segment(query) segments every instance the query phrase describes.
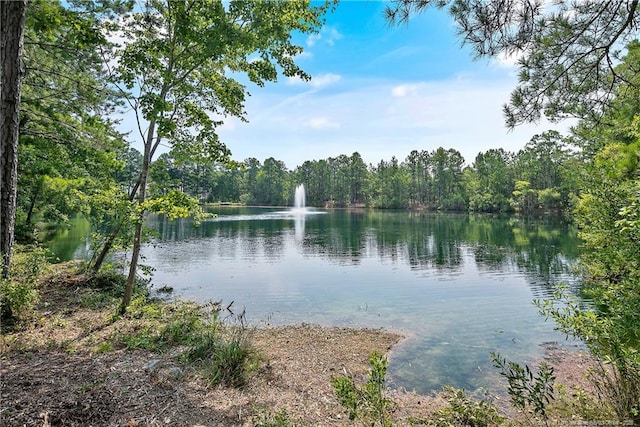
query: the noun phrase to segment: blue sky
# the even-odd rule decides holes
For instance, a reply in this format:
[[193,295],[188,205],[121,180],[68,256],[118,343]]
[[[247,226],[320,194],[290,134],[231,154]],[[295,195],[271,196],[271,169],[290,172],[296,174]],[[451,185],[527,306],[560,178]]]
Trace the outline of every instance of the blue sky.
[[517,82],[515,67],[507,61],[488,59],[473,60],[471,49],[461,46],[452,20],[446,11],[433,8],[422,14],[414,16],[407,25],[390,26],[384,17],[385,2],[344,0],[328,16],[320,34],[296,38],[306,51],[297,58],[297,63],[314,78],[309,82],[283,77],[263,88],[247,84],[250,95],[246,105],[248,124],[228,117],[218,133],[238,161],[253,157],[261,161],[269,157],[281,160],[292,170],[306,160],[318,160],[358,151],[368,164],[396,156],[401,162],[413,149],[430,151],[440,147],[458,149],[470,165],[479,152],[501,147],[511,151],[518,151],[536,134],[550,128],[565,130],[569,124],[553,126],[547,123],[520,126],[510,133],[503,124],[502,107]]

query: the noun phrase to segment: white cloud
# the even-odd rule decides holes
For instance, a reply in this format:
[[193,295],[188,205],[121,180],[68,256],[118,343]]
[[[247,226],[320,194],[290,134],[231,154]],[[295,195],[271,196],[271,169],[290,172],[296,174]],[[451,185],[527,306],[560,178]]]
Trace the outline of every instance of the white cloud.
[[327,86],[337,82],[341,79],[341,75],[331,73],[327,73],[312,77],[311,82],[310,82],[312,86],[318,88]]
[[524,52],[516,52],[508,55],[506,52],[502,52],[495,57],[494,60],[495,63],[503,67],[510,68],[514,68],[518,65],[518,61],[524,56]]
[[334,46],[336,41],[342,39],[343,35],[335,28],[326,26],[321,29],[319,33],[308,35],[306,42],[307,46],[310,47],[314,46],[318,41],[323,41],[330,46]]
[[318,41],[322,38],[320,34],[319,33],[317,34],[312,34],[307,37],[306,43],[308,47],[311,47],[315,45],[317,41]]
[[334,28],[327,28],[326,33],[324,37],[326,41],[326,43],[332,46],[334,45],[336,40],[342,39],[342,34]]
[[402,84],[400,85],[394,86],[391,90],[392,96],[397,97],[404,97],[406,96],[415,94],[418,88],[418,85],[414,84]]
[[283,161],[291,170],[306,160],[317,160],[358,151],[367,163],[376,163],[382,159],[389,160],[393,155],[402,161],[413,149],[431,151],[440,147],[453,148],[461,152],[468,164],[472,163],[478,153],[489,149],[502,147],[506,150],[516,152],[524,146],[534,134],[553,128],[562,132],[568,130],[569,122],[556,126],[545,122],[539,125],[523,125],[510,132],[505,128],[501,105],[507,101],[515,82],[513,78],[498,82],[470,76],[439,81],[392,81],[370,80],[346,81],[331,92],[305,90],[289,97],[272,93],[250,98],[247,105],[247,116],[249,123],[238,123],[233,130],[221,129],[220,137],[239,160],[249,157],[264,159],[272,156]]
[[320,88],[328,86],[333,84],[337,82],[341,79],[341,75],[330,73],[322,74],[316,76],[312,76],[312,78],[310,81],[306,81],[296,76],[290,77],[288,78],[287,83],[288,85],[295,86],[308,85],[314,88]]
[[306,126],[313,129],[335,129],[340,128],[340,123],[330,120],[324,117],[314,117],[306,122]]

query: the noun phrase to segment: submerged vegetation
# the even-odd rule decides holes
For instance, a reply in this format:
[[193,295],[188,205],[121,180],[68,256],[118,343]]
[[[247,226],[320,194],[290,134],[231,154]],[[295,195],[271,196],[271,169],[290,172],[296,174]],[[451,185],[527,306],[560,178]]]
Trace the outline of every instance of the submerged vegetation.
[[[273,205],[287,204],[294,185],[305,183],[309,205],[431,209],[490,212],[563,213],[578,223],[585,244],[583,302],[577,303],[559,291],[554,300],[537,302],[543,315],[553,319],[564,333],[581,338],[600,367],[591,372],[600,414],[582,400],[580,406],[592,417],[615,415],[619,423],[640,423],[640,160],[640,44],[637,40],[638,1],[602,2],[563,2],[549,15],[535,2],[507,1],[512,7],[497,7],[501,2],[399,0],[388,11],[390,19],[404,20],[432,5],[450,8],[463,36],[480,57],[525,52],[519,63],[519,84],[505,110],[508,127],[545,116],[555,120],[575,116],[581,120],[568,137],[551,131],[534,136],[518,154],[498,149],[480,153],[469,166],[456,149],[414,150],[402,162],[395,157],[367,166],[358,153],[302,163],[291,172],[277,159],[230,161],[230,152],[216,134],[217,114],[244,118],[245,88],[227,72],[242,74],[259,86],[279,76],[310,78],[294,61],[303,48],[292,43],[291,32],[318,33],[333,1],[316,7],[307,2],[234,1],[227,3],[216,2],[148,1],[137,11],[129,1],[90,2],[2,1],[3,35],[11,54],[3,55],[3,77],[0,203],[0,245],[2,261],[0,308],[5,351],[34,351],[13,341],[26,326],[66,327],[60,301],[50,300],[51,308],[36,309],[45,289],[38,278],[46,266],[37,242],[44,223],[64,225],[75,212],[88,216],[99,233],[93,259],[81,275],[67,277],[82,293],[66,287],[67,296],[88,310],[107,310],[109,315],[85,327],[83,335],[96,341],[96,353],[126,349],[162,353],[177,350],[181,362],[199,368],[209,383],[242,386],[259,361],[250,345],[246,324],[222,325],[220,308],[158,303],[136,289],[145,212],[156,211],[175,217],[201,214],[200,202],[234,202]],[[334,384],[351,417],[389,426],[391,405],[382,388],[386,361],[372,355],[369,381],[361,387],[348,377],[336,377]],[[538,373],[496,358],[518,408],[529,408],[546,422],[550,418],[552,372],[541,366]],[[448,389],[443,423],[477,425],[500,423],[490,406],[472,403],[459,392]],[[143,153],[133,150],[110,117],[124,104],[138,119]],[[133,247],[127,281],[105,270],[106,255],[116,247]],[[51,344],[66,353],[76,352],[75,341]],[[263,423],[288,424],[286,412],[280,412]],[[121,46],[113,44],[109,35],[127,36],[131,43]],[[155,159],[157,147],[167,143],[173,150]],[[15,90],[12,97],[5,97],[5,87]],[[14,247],[14,241],[34,246]]]
[[[348,367],[343,359],[353,355],[352,340],[337,341],[321,354],[319,349],[334,331],[312,343],[304,340],[305,326],[298,326],[299,336],[288,333],[278,340],[280,358],[273,360],[266,355],[278,333],[277,329],[270,331],[265,339],[256,340],[262,331],[247,326],[242,316],[232,316],[220,302],[201,305],[185,302],[165,302],[152,298],[144,286],[137,287],[130,308],[125,315],[118,315],[119,296],[127,281],[123,275],[112,271],[94,276],[85,274],[73,264],[53,265],[36,283],[42,297],[12,330],[3,327],[0,357],[5,368],[26,365],[19,375],[36,386],[56,369],[61,357],[69,359],[59,367],[66,369],[61,379],[64,385],[71,381],[74,386],[63,399],[85,399],[85,412],[75,420],[72,410],[55,407],[56,396],[41,396],[46,403],[17,413],[12,401],[24,401],[33,390],[29,386],[21,393],[19,382],[7,392],[7,384],[3,385],[2,420],[13,426],[11,420],[37,420],[43,409],[68,425],[81,425],[89,420],[106,420],[100,417],[117,415],[112,424],[130,423],[142,417],[115,407],[106,416],[92,396],[117,387],[118,402],[127,402],[138,389],[152,397],[142,399],[147,422],[157,408],[154,400],[168,394],[173,418],[187,423],[202,420],[192,408],[177,409],[185,403],[175,399],[176,393],[184,399],[184,389],[191,390],[194,399],[203,399],[215,390],[216,399],[232,400],[260,386],[260,405],[253,403],[239,409],[237,424],[256,426],[324,425],[337,420],[339,425],[393,426],[397,425],[458,426],[539,425],[540,420],[556,425],[585,420],[611,422],[617,411],[612,400],[603,399],[592,386],[586,389],[553,381],[552,369],[543,364],[536,370],[499,359],[509,386],[507,391],[513,403],[512,409],[490,397],[479,399],[463,390],[447,386],[436,398],[390,391],[386,385],[387,357],[383,353],[385,345],[367,355],[362,347],[359,365]],[[283,372],[275,373],[296,359],[312,362],[310,370],[295,373],[302,382],[290,390],[283,387]],[[278,397],[279,392],[321,403],[324,412],[307,414],[300,402]],[[108,361],[109,374],[96,372],[93,360]],[[308,382],[315,385],[301,393],[300,386]],[[80,362],[83,373],[73,374]],[[39,369],[29,368],[31,359]],[[336,358],[326,359],[328,352]]]

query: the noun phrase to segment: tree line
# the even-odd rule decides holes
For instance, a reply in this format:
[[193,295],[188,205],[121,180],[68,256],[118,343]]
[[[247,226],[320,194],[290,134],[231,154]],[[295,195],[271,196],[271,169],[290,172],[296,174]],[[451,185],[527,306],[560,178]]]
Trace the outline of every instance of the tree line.
[[[246,120],[244,106],[247,88],[236,79],[240,74],[259,86],[283,76],[311,77],[294,62],[302,50],[290,35],[317,33],[335,2],[241,0],[152,0],[136,5],[126,0],[0,1],[2,82],[0,133],[0,250],[2,257],[2,315],[18,291],[11,278],[12,243],[34,241],[46,223],[62,224],[73,213],[84,213],[95,224],[97,249],[87,269],[99,271],[107,253],[120,245],[132,248],[127,288],[120,311],[125,312],[135,279],[145,214],[153,211],[173,218],[202,214],[198,201],[236,201],[249,204],[288,205],[296,183],[306,184],[309,204],[320,206],[366,206],[384,208],[464,209],[479,211],[565,211],[579,224],[586,251],[583,261],[590,308],[570,303],[542,308],[564,330],[583,339],[594,355],[608,363],[616,377],[610,383],[620,419],[630,418],[640,423],[640,342],[637,309],[640,302],[640,46],[637,40],[640,19],[638,0],[559,2],[551,7],[524,0],[396,1],[388,4],[387,17],[392,23],[403,22],[431,7],[448,8],[463,40],[480,57],[518,54],[518,83],[504,109],[507,127],[546,117],[555,121],[574,116],[581,121],[567,138],[548,131],[535,137],[517,154],[498,149],[480,153],[468,167],[456,149],[414,150],[403,160],[394,158],[367,166],[357,153],[303,163],[290,171],[277,159],[250,159],[237,165],[215,131],[225,115]],[[127,136],[116,131],[113,112],[126,112],[138,122],[138,132]],[[136,154],[129,147],[135,137],[143,151]],[[170,146],[169,154],[157,156],[160,144]]]
[[[172,152],[162,154],[150,167],[150,192],[152,196],[160,196],[176,190],[183,192],[205,203],[229,202],[250,205],[281,206],[291,204],[295,187],[304,183],[308,205],[318,207],[367,207],[389,209],[419,209],[488,212],[496,213],[517,212],[529,214],[542,212],[567,213],[574,207],[579,193],[579,177],[584,165],[584,157],[572,138],[565,137],[555,131],[547,131],[532,138],[523,149],[515,153],[499,149],[492,149],[478,154],[471,165],[467,165],[459,150],[440,148],[431,151],[413,150],[400,162],[396,157],[367,165],[358,152],[319,160],[307,160],[290,171],[283,162],[272,157],[261,162],[252,157],[231,167],[215,162],[199,162],[191,160],[182,160]],[[128,173],[121,185],[130,186],[140,168],[141,154],[132,148],[124,159]]]

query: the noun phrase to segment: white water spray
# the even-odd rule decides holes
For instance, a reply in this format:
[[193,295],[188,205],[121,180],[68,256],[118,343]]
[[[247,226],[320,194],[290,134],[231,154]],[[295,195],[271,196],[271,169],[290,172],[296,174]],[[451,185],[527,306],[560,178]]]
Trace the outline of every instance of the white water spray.
[[296,187],[294,195],[294,209],[299,210],[304,210],[306,206],[306,197],[305,188],[303,184],[301,184]]

